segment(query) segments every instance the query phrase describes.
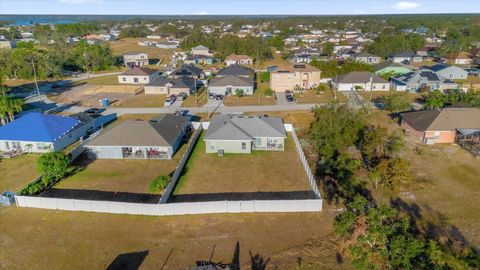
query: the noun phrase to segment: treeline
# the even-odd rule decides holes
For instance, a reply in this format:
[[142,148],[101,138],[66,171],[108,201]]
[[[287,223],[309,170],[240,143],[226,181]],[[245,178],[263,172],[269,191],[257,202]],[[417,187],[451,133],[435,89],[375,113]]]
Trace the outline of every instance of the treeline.
[[462,103],[468,105],[475,107],[480,107],[480,91],[471,90],[466,93],[462,91],[458,90],[454,90],[443,93],[438,90],[436,90],[429,93],[425,101],[426,107],[431,109],[447,107],[448,106]]
[[342,62],[336,61],[322,61],[314,59],[310,64],[318,68],[322,71],[322,77],[331,78],[354,71],[366,71],[373,72],[373,68],[371,65],[359,62],[351,61]]
[[33,30],[33,34],[34,38],[38,40],[42,44],[47,44],[48,40],[53,40],[58,43],[64,43],[66,38],[70,36],[75,36],[80,37],[90,33],[96,33],[99,29],[98,24],[92,23],[77,23],[73,24],[61,24],[55,25],[55,29],[53,29],[48,25],[42,25],[38,24],[34,25]]
[[215,51],[217,57],[223,60],[230,54],[244,54],[251,57],[257,61],[261,61],[272,57],[272,52],[266,41],[258,37],[248,36],[244,38],[240,38],[234,35],[227,35],[221,36],[217,33],[211,34],[205,34],[198,30],[188,35],[180,45],[184,50],[189,50],[193,47],[200,45],[203,45]]
[[421,48],[425,45],[425,40],[423,36],[416,34],[404,34],[397,32],[390,31],[386,31],[379,34],[374,40],[367,48],[368,52],[381,57],[385,58],[389,55],[393,53],[397,53],[407,51],[414,51]]
[[96,71],[108,69],[113,66],[116,62],[108,45],[89,45],[84,40],[72,46],[64,44],[56,44],[46,47],[42,47],[29,42],[21,42],[17,44],[17,48],[8,50],[6,49],[0,50],[0,64],[1,76],[10,79],[30,79],[34,77],[34,72],[36,72],[37,78],[42,79],[53,77],[58,77],[62,74],[62,70],[81,71]]
[[476,269],[480,267],[480,255],[473,249],[465,245],[456,245],[448,241],[444,242],[434,234],[428,233],[428,229],[442,225],[418,223],[407,209],[406,203],[398,199],[392,199],[391,206],[376,203],[368,188],[369,184],[375,188],[383,189],[389,194],[395,195],[399,191],[410,187],[415,180],[410,172],[408,161],[402,158],[403,134],[389,132],[384,128],[366,124],[367,116],[361,112],[350,110],[345,106],[333,105],[314,109],[315,120],[311,127],[310,138],[318,155],[316,166],[317,175],[326,194],[325,200],[329,203],[345,204],[345,210],[335,218],[334,226],[341,254],[348,257],[355,269]]

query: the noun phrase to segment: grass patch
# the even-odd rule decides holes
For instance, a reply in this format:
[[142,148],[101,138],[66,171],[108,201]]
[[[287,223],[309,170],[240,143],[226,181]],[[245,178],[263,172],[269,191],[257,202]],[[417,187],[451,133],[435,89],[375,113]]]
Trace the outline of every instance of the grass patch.
[[86,85],[84,84],[91,85],[119,85],[118,78],[118,76],[116,75],[107,75],[109,76],[104,76],[91,78],[83,80],[73,82],[71,86]]
[[[295,93],[294,95],[296,103],[303,104],[314,104],[327,103],[334,102],[335,98],[334,94],[330,89],[330,88],[327,84],[324,92],[318,92],[315,90],[309,90],[305,91],[302,93]],[[337,101],[341,103],[345,103],[348,99],[343,95],[341,93],[337,93]]]
[[180,180],[173,194],[221,193],[232,192],[274,192],[289,191],[310,190],[302,165],[296,152],[293,140],[289,135],[285,142],[285,151],[255,151],[250,154],[230,154],[220,157],[215,154],[206,154],[205,149],[204,134],[202,134],[187,164],[185,171]]
[[207,90],[206,92],[204,87],[202,87],[197,94],[194,94],[189,96],[183,101],[181,106],[184,107],[201,107],[205,105],[208,101]]
[[166,99],[166,95],[160,94],[162,95],[147,95],[143,93],[136,95],[125,100],[120,103],[115,105],[115,107],[129,107],[133,108],[138,107],[163,107]]
[[[392,95],[400,92],[394,91],[372,91],[370,95],[370,92],[369,92],[360,91],[356,93],[361,96],[364,100],[365,102],[369,102],[368,101],[371,96],[372,101],[379,100],[381,100],[388,96]],[[404,93],[406,93],[405,94],[410,102],[423,102],[424,100],[424,96],[420,93],[401,92]]]
[[18,192],[25,186],[39,176],[39,174],[36,169],[36,163],[40,155],[28,154],[24,154],[11,159],[0,159],[0,193],[7,190],[11,191]]

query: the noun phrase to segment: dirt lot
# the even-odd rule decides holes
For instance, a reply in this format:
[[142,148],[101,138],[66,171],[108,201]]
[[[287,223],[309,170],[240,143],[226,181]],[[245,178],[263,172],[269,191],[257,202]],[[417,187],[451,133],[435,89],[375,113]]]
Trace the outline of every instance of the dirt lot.
[[230,154],[220,157],[215,154],[206,154],[203,139],[203,134],[199,139],[190,159],[186,166],[186,173],[182,176],[174,194],[235,193],[250,192],[272,192],[295,191],[311,190],[304,171],[298,156],[295,150],[295,146],[292,138],[288,137],[285,144],[285,151],[255,151],[250,154]]
[[202,92],[197,94],[197,95],[194,94],[189,96],[183,101],[181,106],[184,107],[201,107],[205,105],[208,102],[207,91],[203,90]]
[[[138,41],[147,40],[146,38],[123,38],[109,43],[111,49],[114,55],[122,55],[127,52],[136,51],[144,52],[148,54],[151,64],[155,64],[158,60],[163,59],[159,67],[163,66],[169,62],[174,51],[174,49],[163,49],[151,47],[138,46]],[[165,41],[163,40],[154,40],[157,41]]]
[[[365,92],[361,91],[363,92],[357,92],[367,103],[370,97],[371,97],[373,101],[377,99],[381,99],[385,97],[399,92],[391,91],[374,91],[370,93],[371,92]],[[423,97],[421,93],[413,93],[403,92],[411,102],[423,102],[424,97]]]
[[129,85],[103,85],[81,84],[76,86],[75,86],[52,93],[49,94],[49,98],[55,102],[67,104],[76,104],[87,107],[96,107],[101,106],[100,100],[105,98],[109,99],[111,106],[132,107],[163,107],[164,97],[163,95],[155,96],[145,96],[142,91],[141,86]]
[[36,162],[39,156],[40,155],[25,155],[27,154],[10,159],[0,159],[0,193],[6,190],[16,192],[20,191],[26,185],[34,180],[38,175],[36,168]]

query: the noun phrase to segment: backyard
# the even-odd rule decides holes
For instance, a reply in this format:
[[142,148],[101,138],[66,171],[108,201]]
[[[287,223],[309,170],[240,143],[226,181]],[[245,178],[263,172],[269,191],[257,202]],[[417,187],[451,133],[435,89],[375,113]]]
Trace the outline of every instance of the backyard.
[[280,192],[301,191],[312,190],[307,180],[305,172],[302,166],[294,145],[293,139],[289,136],[285,143],[285,151],[255,151],[250,154],[226,154],[222,157],[215,154],[205,154],[205,143],[203,139],[204,134],[202,134],[186,166],[184,175],[181,178],[175,190],[175,195],[185,194],[242,193],[265,192]]
[[4,191],[9,191],[18,192],[25,186],[29,183],[33,181],[38,175],[36,168],[36,162],[39,156],[40,155],[27,154],[23,154],[25,155],[18,156],[11,159],[0,159],[0,194]]
[[[335,97],[333,92],[331,91],[329,86],[325,84],[325,91],[316,93],[318,92],[315,90],[309,90],[305,91],[302,93],[296,93],[294,94],[295,100],[296,103],[303,104],[317,104],[334,102],[335,101]],[[337,97],[337,101],[340,103],[343,103],[347,101],[346,97],[340,93],[336,93]]]
[[[164,66],[164,64],[168,64],[171,58],[174,49],[164,49],[152,47],[147,47],[138,45],[138,41],[147,40],[146,38],[122,38],[117,40],[109,42],[110,48],[111,48],[114,55],[122,55],[128,52],[137,51],[147,53],[150,61],[151,66],[155,67],[157,62],[162,59],[162,61],[160,66]],[[154,40],[157,41],[166,41],[164,40]]]
[[360,91],[356,93],[358,93],[367,103],[370,97],[372,101],[380,100],[383,99],[388,96],[392,95],[396,93],[402,93],[406,95],[410,102],[421,102],[425,99],[424,98],[423,94],[419,93],[402,92],[390,91],[374,91],[370,92]]

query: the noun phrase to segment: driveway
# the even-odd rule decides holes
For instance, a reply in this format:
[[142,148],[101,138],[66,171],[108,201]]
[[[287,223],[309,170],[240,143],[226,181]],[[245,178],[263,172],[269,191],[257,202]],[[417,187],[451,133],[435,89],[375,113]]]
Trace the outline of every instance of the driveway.
[[363,98],[359,95],[353,91],[341,91],[342,94],[346,96],[348,100],[347,102],[347,106],[351,108],[358,109],[363,108],[364,106]]
[[277,101],[276,104],[279,105],[292,105],[292,103],[288,102],[286,98],[285,93],[281,92],[277,93],[275,93]]

